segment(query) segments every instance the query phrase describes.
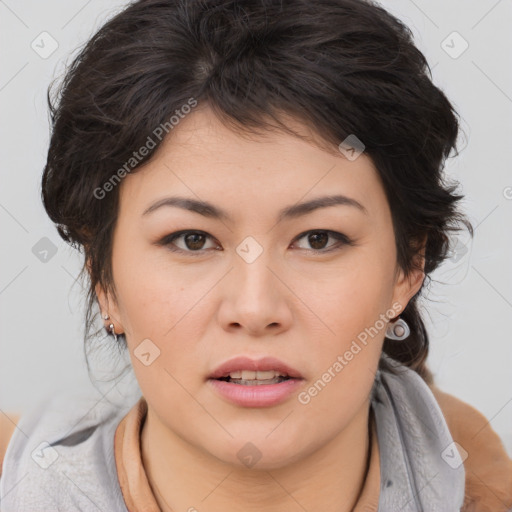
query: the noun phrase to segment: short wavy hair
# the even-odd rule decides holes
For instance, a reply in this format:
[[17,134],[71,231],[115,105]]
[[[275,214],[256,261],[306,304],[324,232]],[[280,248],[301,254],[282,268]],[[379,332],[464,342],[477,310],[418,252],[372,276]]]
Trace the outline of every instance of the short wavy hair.
[[[239,133],[248,133],[276,129],[301,137],[286,125],[285,118],[290,115],[314,129],[327,148],[339,154],[339,143],[354,133],[361,141],[379,173],[391,211],[399,266],[407,275],[419,264],[418,255],[426,236],[424,267],[426,278],[401,315],[410,326],[411,334],[404,343],[384,339],[383,352],[419,373],[429,384],[433,378],[426,365],[430,342],[416,302],[430,275],[447,257],[450,244],[449,231],[458,231],[462,222],[474,236],[472,226],[455,205],[464,196],[455,194],[456,184],[448,184],[443,174],[445,160],[455,148],[459,130],[458,115],[444,93],[434,85],[426,57],[415,47],[411,30],[375,2],[360,0],[147,0],[133,2],[104,24],[75,56],[55,94],[51,84],[48,93],[52,132],[42,183],[42,201],[63,240],[85,252],[84,264],[80,274],[88,280],[88,300],[85,316],[85,345],[89,339],[98,311],[94,312],[96,283],[116,296],[112,275],[112,245],[119,204],[119,187],[114,187],[106,200],[99,200],[95,192],[146,142],[149,135],[192,98],[211,107],[222,122]],[[158,139],[156,147],[133,167],[132,174],[151,159],[160,143]],[[122,334],[117,343],[125,349],[126,341]]]

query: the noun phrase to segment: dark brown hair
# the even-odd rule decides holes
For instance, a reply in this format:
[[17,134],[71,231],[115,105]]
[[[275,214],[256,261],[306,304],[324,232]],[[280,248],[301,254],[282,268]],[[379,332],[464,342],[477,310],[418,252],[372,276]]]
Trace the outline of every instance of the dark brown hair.
[[[397,263],[407,274],[418,264],[417,255],[426,236],[425,271],[427,278],[401,315],[411,328],[411,336],[401,343],[385,339],[384,352],[419,373],[428,383],[433,379],[425,364],[430,342],[416,302],[431,273],[446,259],[450,244],[449,231],[459,231],[458,223],[464,223],[473,237],[472,226],[454,205],[464,196],[455,194],[456,184],[447,184],[443,175],[444,162],[456,148],[459,125],[455,110],[443,92],[432,83],[430,68],[423,54],[415,47],[410,29],[376,3],[362,0],[145,0],[132,3],[106,23],[79,52],[68,69],[56,95],[48,90],[52,135],[42,181],[42,200],[62,239],[85,252],[81,276],[88,279],[88,300],[85,322],[85,342],[90,338],[96,300],[95,286],[98,282],[116,298],[111,265],[113,231],[118,214],[119,186],[112,188],[104,200],[96,193],[132,156],[134,151],[147,144],[148,138],[191,100],[211,106],[225,125],[247,134],[278,128],[300,137],[282,121],[289,115],[311,127],[331,150],[339,152],[338,145],[352,134],[364,143],[366,152],[379,172],[391,210],[396,241]],[[161,142],[155,137],[157,147],[133,166],[132,173],[148,162]],[[122,335],[120,347],[127,347]]]

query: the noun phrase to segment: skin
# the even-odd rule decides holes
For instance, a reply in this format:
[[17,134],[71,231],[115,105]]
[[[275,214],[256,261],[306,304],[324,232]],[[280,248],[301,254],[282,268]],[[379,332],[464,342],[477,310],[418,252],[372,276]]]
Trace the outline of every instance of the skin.
[[[353,161],[296,137],[275,131],[249,139],[224,126],[207,106],[198,107],[174,128],[148,164],[121,182],[119,215],[114,234],[113,272],[117,301],[98,285],[96,291],[101,308],[113,318],[116,333],[125,332],[136,377],[149,407],[141,436],[143,464],[161,510],[266,512],[315,510],[343,512],[352,510],[364,481],[369,442],[368,433],[369,396],[384,342],[385,326],[307,405],[299,402],[297,392],[280,405],[261,408],[237,407],[213,391],[206,378],[218,365],[236,355],[275,356],[300,371],[305,379],[299,391],[307,390],[346,351],[361,332],[370,327],[396,304],[400,307],[391,317],[397,317],[420,287],[425,275],[420,269],[407,277],[396,267],[396,249],[390,210],[377,172],[370,158],[363,154]],[[369,214],[347,205],[320,208],[297,218],[276,222],[277,213],[284,207],[334,193],[344,194],[361,202]],[[174,207],[164,206],[143,217],[142,212],[157,200],[173,195],[205,200],[227,211],[233,220],[218,220]],[[210,236],[197,240],[180,237],[173,246],[189,252],[177,253],[156,242],[165,236],[182,229],[201,230]],[[264,251],[249,265],[235,250],[248,235],[256,239]],[[133,353],[142,340],[149,338],[161,354],[147,367]],[[262,457],[252,469],[245,466],[236,455],[247,442],[254,443]],[[331,237],[317,243],[304,231],[329,230],[347,235],[356,245],[343,244]],[[288,125],[315,140],[315,134],[298,121],[290,120]]]

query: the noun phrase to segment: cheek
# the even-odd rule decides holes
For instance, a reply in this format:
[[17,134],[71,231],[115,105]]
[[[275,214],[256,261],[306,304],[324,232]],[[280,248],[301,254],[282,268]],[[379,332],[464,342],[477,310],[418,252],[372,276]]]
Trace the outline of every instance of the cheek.
[[166,252],[153,250],[139,255],[135,250],[122,258],[117,259],[114,268],[114,278],[118,295],[119,316],[126,336],[133,368],[142,390],[150,396],[164,389],[179,393],[178,381],[189,389],[198,384],[189,379],[198,372],[198,354],[202,349],[200,341],[205,338],[206,323],[211,314],[207,297],[208,292],[218,280],[218,276],[210,271],[209,275],[198,275],[193,265],[178,267],[169,263],[170,258],[157,254]]
[[[171,258],[165,248],[157,248],[150,246],[148,242],[140,239],[140,235],[133,234],[133,236],[126,235],[119,239],[113,259],[113,276],[118,291],[120,320],[134,343],[139,339],[150,338],[161,339],[185,314],[194,298],[199,293],[197,280],[192,272],[192,266],[187,270],[171,262]],[[132,244],[130,240],[139,240]]]
[[322,287],[317,286],[316,292],[309,295],[308,305],[314,312],[319,312],[320,322],[315,318],[311,321],[320,326],[320,330],[305,327],[306,333],[316,331],[316,335],[311,336],[310,360],[315,362],[315,375],[298,399],[307,416],[324,418],[324,424],[321,428],[330,428],[334,431],[356,414],[368,397],[372,387],[382,349],[386,324],[383,319],[389,309],[389,281],[382,265],[370,263],[371,257],[366,265],[363,258],[356,267],[347,267]]
[[391,271],[384,260],[376,257],[374,251],[359,251],[352,262],[347,257],[337,269],[329,271],[330,278],[324,280],[302,279],[302,296],[307,297],[308,308],[316,313],[303,328],[306,334],[313,333],[310,337],[311,361],[315,362],[316,375],[314,381],[303,397],[302,404],[311,403],[310,409],[319,414],[327,414],[333,403],[343,400],[343,408],[331,413],[340,420],[349,411],[355,412],[370,391],[382,350],[386,324],[386,314],[389,310],[392,291]]
[[[312,272],[304,273],[294,289],[304,301],[309,310],[316,314],[310,322],[316,322],[323,333],[322,338],[338,350],[342,349],[366,329],[374,326],[381,314],[385,314],[390,305],[389,301],[393,291],[392,287],[391,270],[383,259],[376,258],[372,250],[361,250],[340,261],[338,265],[333,265],[325,275]],[[376,329],[383,328],[380,321]]]

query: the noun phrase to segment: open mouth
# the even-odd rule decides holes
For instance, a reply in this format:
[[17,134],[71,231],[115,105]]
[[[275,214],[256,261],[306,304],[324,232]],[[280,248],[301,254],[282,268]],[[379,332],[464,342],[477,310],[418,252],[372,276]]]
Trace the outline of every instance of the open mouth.
[[276,376],[272,378],[268,379],[252,379],[232,378],[231,376],[221,377],[222,378],[214,379],[216,380],[233,383],[234,384],[238,384],[247,386],[262,385],[277,384],[285,381],[290,380],[291,377],[287,376]]
[[256,371],[243,369],[244,370],[237,370],[226,372],[215,377],[215,380],[247,386],[253,386],[279,384],[280,383],[292,379],[285,370],[266,370],[264,371],[260,370]]
[[[263,364],[259,364],[259,369],[249,369],[248,366],[253,368],[258,365],[245,361],[230,363],[218,369],[209,377],[209,383],[220,396],[234,404],[243,407],[268,407],[277,405],[285,401],[294,393],[304,380],[298,372],[284,364],[270,360]],[[273,370],[268,368],[273,366]]]

